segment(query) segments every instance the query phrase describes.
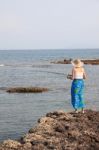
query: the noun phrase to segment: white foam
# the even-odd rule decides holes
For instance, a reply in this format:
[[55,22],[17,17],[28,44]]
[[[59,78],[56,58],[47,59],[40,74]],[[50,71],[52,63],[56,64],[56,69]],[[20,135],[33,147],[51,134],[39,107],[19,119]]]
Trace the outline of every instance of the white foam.
[[4,66],[4,64],[0,64],[0,67]]

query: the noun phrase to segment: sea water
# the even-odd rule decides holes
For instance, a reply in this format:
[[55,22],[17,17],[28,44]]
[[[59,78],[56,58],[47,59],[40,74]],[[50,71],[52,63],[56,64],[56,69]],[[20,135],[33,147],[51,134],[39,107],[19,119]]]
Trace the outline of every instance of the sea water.
[[[57,50],[1,50],[0,53],[0,141],[10,138],[12,139],[16,139],[24,135],[29,129],[37,124],[37,120],[48,112],[58,110],[63,110],[67,112],[72,110],[70,93],[71,81],[66,78],[67,74],[71,72],[72,65],[60,64],[55,64],[51,62],[61,60],[73,58],[88,59],[99,59],[99,49],[93,49],[65,50]],[[86,109],[99,110],[99,65],[84,65],[85,69],[87,73],[87,79],[85,82],[85,97]],[[41,87],[45,87],[50,88],[48,92],[34,94],[32,93],[10,93],[10,94],[5,91],[5,88],[10,87],[23,87],[21,86],[27,87],[34,86]]]

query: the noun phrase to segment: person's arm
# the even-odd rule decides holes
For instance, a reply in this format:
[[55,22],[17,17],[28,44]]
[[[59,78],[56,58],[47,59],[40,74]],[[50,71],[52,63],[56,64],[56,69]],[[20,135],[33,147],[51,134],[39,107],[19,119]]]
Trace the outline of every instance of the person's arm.
[[74,80],[75,74],[74,67],[72,70],[72,80]]

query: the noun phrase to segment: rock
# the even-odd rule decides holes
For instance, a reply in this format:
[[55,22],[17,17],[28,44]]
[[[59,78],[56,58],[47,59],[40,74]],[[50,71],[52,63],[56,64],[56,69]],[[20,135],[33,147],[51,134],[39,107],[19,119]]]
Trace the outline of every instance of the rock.
[[49,90],[47,88],[37,87],[15,87],[13,88],[9,88],[5,91],[11,93],[34,93],[45,92]]
[[0,150],[3,149],[5,150],[5,149],[9,150],[7,149],[11,150],[9,149],[15,149],[16,150],[21,147],[21,143],[17,141],[12,140],[8,139],[10,140],[5,140],[2,145],[2,148],[0,146]]
[[85,110],[85,113],[83,114],[80,112],[76,114],[77,113],[71,112],[67,113],[63,111],[58,111],[47,113],[45,117],[43,117],[38,120],[38,124],[34,127],[30,129],[28,133],[23,137],[21,137],[18,141],[12,140],[7,140],[0,144],[0,150],[51,150],[49,149],[56,150],[99,150],[99,111]]
[[[80,60],[85,64],[98,65],[99,65],[99,59],[85,59],[87,60],[83,59],[85,60]],[[71,60],[73,59],[63,59],[65,60],[61,60],[56,62],[52,62],[52,63],[59,64],[71,64]]]

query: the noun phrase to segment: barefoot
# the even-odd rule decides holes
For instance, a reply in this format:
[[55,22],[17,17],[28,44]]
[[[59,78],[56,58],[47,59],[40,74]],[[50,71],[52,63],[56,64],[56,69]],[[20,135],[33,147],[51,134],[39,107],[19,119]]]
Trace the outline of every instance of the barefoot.
[[78,111],[79,110],[75,109],[75,113],[78,113]]
[[82,113],[84,114],[85,112],[83,109]]
[[83,108],[82,107],[82,112],[84,115],[85,112]]

